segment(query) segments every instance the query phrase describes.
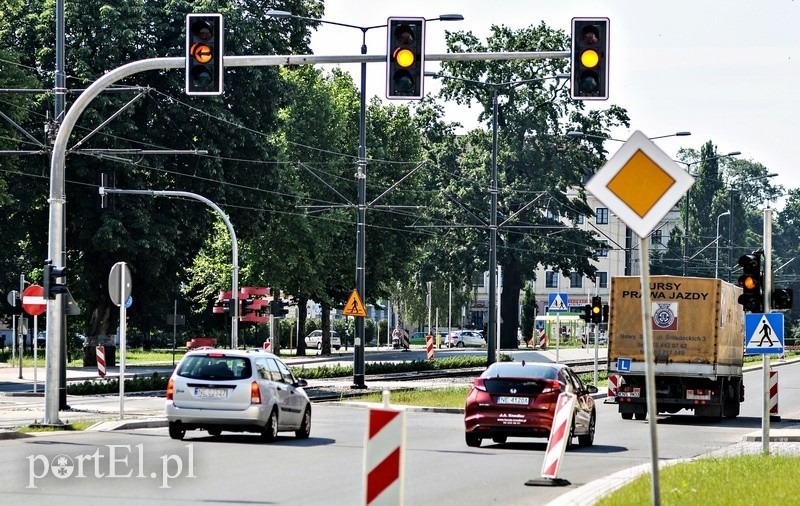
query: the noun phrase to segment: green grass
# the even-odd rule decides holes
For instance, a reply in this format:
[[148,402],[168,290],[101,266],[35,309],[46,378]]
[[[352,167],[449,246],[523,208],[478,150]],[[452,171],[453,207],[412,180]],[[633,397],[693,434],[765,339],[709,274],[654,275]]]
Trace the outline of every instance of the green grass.
[[[703,458],[687,463],[677,464],[661,469],[659,473],[660,501],[665,506],[683,505],[724,506],[739,504],[795,504],[800,493],[800,480],[795,479],[800,458],[784,456],[745,455],[726,458]],[[652,492],[651,476],[647,473],[598,502],[598,506],[637,506],[651,503]]]
[[[469,386],[459,386],[455,387],[448,387],[436,389],[414,390],[403,390],[390,392],[390,403],[395,404],[429,407],[463,408],[465,404],[467,394],[470,388]],[[346,400],[360,402],[374,402],[378,403],[383,402],[382,392],[375,392],[363,396],[353,397]]]
[[33,425],[19,428],[19,432],[26,433],[51,432],[62,431],[82,431],[97,423],[100,420],[80,420],[74,422],[65,424],[60,426],[53,426]]

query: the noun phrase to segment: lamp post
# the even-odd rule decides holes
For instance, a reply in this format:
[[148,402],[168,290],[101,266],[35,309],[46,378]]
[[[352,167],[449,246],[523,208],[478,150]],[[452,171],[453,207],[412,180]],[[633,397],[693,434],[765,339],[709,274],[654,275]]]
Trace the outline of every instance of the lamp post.
[[[687,250],[688,243],[689,215],[690,210],[689,203],[691,192],[691,187],[684,197],[684,222],[683,255],[682,275],[685,277],[688,273],[688,248]],[[676,163],[680,163],[686,165],[687,172],[691,175],[691,166],[704,163],[708,161],[740,155],[742,153],[738,151],[734,151],[726,154],[717,155],[703,159],[690,162],[676,161]]]
[[[357,161],[357,183],[358,203],[356,245],[356,258],[355,279],[356,289],[362,301],[366,303],[365,284],[365,239],[366,201],[366,62],[360,62],[360,100],[359,123],[359,143]],[[354,380],[351,388],[365,389],[364,379],[365,359],[364,355],[365,335],[364,329],[365,325],[364,317],[358,315],[355,319],[354,360]],[[362,32],[361,54],[365,56],[367,52],[366,39],[366,32],[374,28],[382,28],[388,26],[384,23],[380,25],[362,26],[296,15],[289,12],[271,9],[266,12],[267,16],[275,18],[293,18],[357,29]],[[459,14],[445,14],[425,21],[439,20],[444,21],[454,21],[463,20],[463,16]]]
[[715,258],[715,279],[719,278],[718,273],[719,251],[719,240],[720,236],[719,232],[720,224],[720,218],[727,215],[731,214],[730,209],[718,215],[717,220],[717,226],[715,240],[715,251],[716,249]]
[[495,363],[498,345],[497,334],[498,321],[497,310],[497,237],[498,189],[497,185],[498,177],[497,156],[498,142],[498,89],[503,88],[511,89],[524,84],[551,79],[568,79],[570,74],[561,74],[539,78],[499,83],[492,83],[439,74],[434,72],[425,72],[426,76],[445,79],[450,79],[492,88],[492,144],[490,193],[489,254],[489,298],[487,334],[487,366]]

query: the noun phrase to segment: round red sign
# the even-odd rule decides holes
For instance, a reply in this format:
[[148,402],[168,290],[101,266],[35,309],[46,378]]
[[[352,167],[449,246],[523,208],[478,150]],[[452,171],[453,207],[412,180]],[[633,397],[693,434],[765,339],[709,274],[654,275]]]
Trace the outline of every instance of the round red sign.
[[46,311],[47,307],[47,301],[44,297],[44,291],[42,286],[36,285],[31,285],[24,290],[21,297],[23,310],[31,316],[36,316]]

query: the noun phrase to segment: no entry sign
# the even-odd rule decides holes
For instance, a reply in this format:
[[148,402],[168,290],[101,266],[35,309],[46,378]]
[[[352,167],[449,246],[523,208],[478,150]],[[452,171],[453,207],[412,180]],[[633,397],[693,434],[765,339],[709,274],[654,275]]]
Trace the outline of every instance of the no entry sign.
[[42,286],[36,285],[30,285],[22,292],[22,309],[28,314],[32,316],[36,316],[46,311],[47,307],[47,302],[44,297],[44,291]]

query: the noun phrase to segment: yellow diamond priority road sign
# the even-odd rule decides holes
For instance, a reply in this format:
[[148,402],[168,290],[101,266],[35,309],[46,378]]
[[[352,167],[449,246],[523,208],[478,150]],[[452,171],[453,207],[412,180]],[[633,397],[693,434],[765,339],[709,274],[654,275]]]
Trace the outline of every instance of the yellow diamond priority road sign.
[[694,178],[685,170],[676,163],[640,131],[636,131],[594,176],[586,185],[586,189],[605,205],[641,238],[647,237],[672,208],[688,190],[694,182]]

